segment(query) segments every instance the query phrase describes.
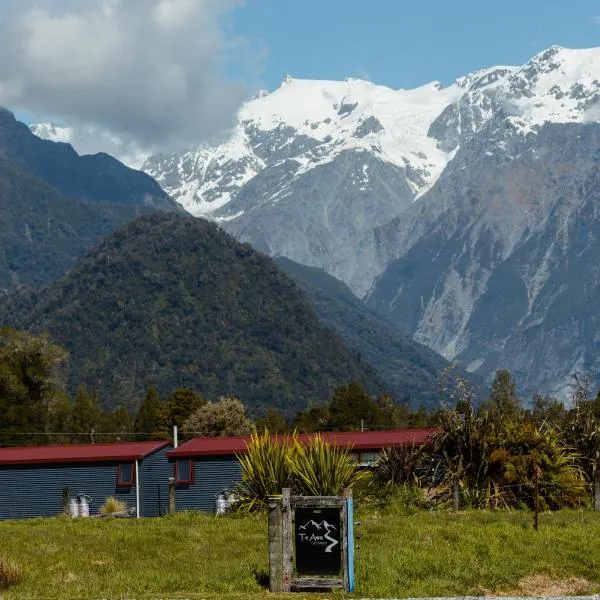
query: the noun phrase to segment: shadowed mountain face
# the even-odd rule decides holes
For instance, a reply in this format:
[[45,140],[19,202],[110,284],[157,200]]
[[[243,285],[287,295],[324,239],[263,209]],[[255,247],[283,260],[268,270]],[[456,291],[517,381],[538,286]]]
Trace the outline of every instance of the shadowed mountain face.
[[157,212],[141,217],[117,230],[63,279],[37,292],[21,288],[6,299],[0,312],[1,322],[34,331],[46,331],[70,352],[70,387],[81,383],[100,393],[105,405],[136,404],[146,388],[154,384],[164,395],[181,386],[196,388],[209,398],[232,394],[246,402],[252,413],[273,405],[289,414],[328,399],[336,386],[359,380],[374,395],[386,389],[370,365],[357,359],[333,333],[323,327],[295,284],[279,270],[272,260],[239,243],[212,224],[189,216]]
[[[336,332],[347,345],[376,368],[392,393],[399,401],[406,402],[415,408],[421,405],[431,409],[440,405],[439,380],[444,369],[451,365],[448,361],[425,346],[414,341],[403,333],[389,320],[370,309],[355,296],[346,285],[320,269],[301,265],[283,257],[278,257],[276,261],[280,268],[299,285],[315,309],[322,323]],[[473,375],[473,384],[480,388],[482,382]]]
[[74,265],[75,261],[117,227],[141,214],[157,209],[182,212],[181,208],[146,174],[132,170],[107,155],[79,156],[70,145],[42,140],[33,135],[27,126],[15,120],[11,112],[0,108],[0,289],[6,289],[16,284],[39,285],[53,281],[62,276]]
[[89,202],[142,206],[167,210],[178,210],[178,206],[149,175],[129,168],[107,154],[102,153],[81,156],[77,154],[70,144],[43,140],[34,135],[28,126],[16,120],[11,112],[0,108],[0,156],[23,167],[26,171],[49,184],[63,195]]

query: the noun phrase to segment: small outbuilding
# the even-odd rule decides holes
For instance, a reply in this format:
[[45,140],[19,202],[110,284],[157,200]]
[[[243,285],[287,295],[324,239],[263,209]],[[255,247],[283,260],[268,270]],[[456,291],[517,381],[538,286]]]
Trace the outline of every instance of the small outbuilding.
[[166,514],[168,506],[168,481],[170,473],[166,452],[172,446],[166,441],[141,441],[133,442],[14,447],[0,448],[0,519],[17,519],[57,515],[63,512],[64,490],[68,487],[70,498],[85,495],[89,500],[90,515],[97,514],[107,497],[112,496],[126,503],[136,517],[158,516]]
[[[175,507],[177,511],[194,510],[214,511],[216,496],[225,490],[232,491],[241,479],[241,469],[236,456],[246,451],[249,437],[197,437],[166,453],[171,464],[171,475],[174,479],[175,487]],[[424,444],[439,429],[431,428],[420,429],[398,429],[382,431],[354,432],[329,432],[321,434],[324,440],[331,445],[349,448],[359,464],[366,467],[374,463],[378,454],[385,448]],[[314,434],[299,434],[299,441],[308,441]]]

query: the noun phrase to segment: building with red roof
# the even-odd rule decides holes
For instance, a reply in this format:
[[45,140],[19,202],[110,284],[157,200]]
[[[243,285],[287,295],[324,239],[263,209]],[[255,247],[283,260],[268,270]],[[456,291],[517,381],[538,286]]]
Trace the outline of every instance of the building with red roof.
[[66,489],[70,498],[86,497],[91,515],[96,513],[107,497],[112,496],[122,500],[136,516],[158,516],[166,513],[168,501],[169,466],[166,453],[171,446],[169,441],[140,441],[111,443],[10,447],[0,448],[0,519],[21,518],[58,515],[63,512],[63,496]]
[[[166,453],[172,468],[171,475],[174,479],[176,488],[176,510],[214,510],[216,496],[226,490],[233,490],[242,477],[237,455],[245,453],[250,437],[197,437]],[[420,429],[395,429],[380,431],[352,432],[326,432],[320,434],[326,442],[335,446],[349,448],[361,465],[366,466],[372,465],[383,448],[425,444],[439,430],[434,428],[422,428]],[[298,434],[301,443],[310,440],[315,434]]]

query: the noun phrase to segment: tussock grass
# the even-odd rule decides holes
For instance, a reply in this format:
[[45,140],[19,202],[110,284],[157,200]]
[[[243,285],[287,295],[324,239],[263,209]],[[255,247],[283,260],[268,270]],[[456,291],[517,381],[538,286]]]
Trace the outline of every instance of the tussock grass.
[[22,569],[19,564],[4,555],[0,555],[0,589],[7,589],[19,583],[22,577],[23,573]]
[[[21,582],[1,594],[2,600],[36,598],[53,599],[110,598],[238,598],[277,599],[263,588],[268,573],[267,522],[264,515],[214,517],[207,514],[184,513],[159,519],[69,519],[64,517],[0,522],[0,554],[11,552],[24,568]],[[505,594],[518,591],[561,589],[568,593],[588,594],[600,592],[600,549],[595,541],[600,537],[600,512],[568,511],[540,515],[540,531],[534,532],[529,512],[414,512],[410,514],[397,502],[387,509],[359,509],[357,531],[356,567],[357,597],[388,597]],[[294,598],[315,598],[315,594],[298,594]]]
[[126,503],[112,496],[110,496],[105,500],[104,504],[100,507],[99,512],[102,514],[111,514],[123,512],[125,511],[127,507]]

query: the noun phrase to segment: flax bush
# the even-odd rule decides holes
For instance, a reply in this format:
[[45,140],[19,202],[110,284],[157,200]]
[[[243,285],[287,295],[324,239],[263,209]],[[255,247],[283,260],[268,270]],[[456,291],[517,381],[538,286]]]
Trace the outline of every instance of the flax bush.
[[371,476],[369,472],[360,469],[357,463],[352,457],[348,448],[336,447],[325,442],[321,435],[317,434],[305,444],[301,443],[296,436],[293,445],[293,450],[290,454],[289,466],[292,472],[294,484],[294,491],[302,495],[327,496],[341,495],[344,489],[349,488]]
[[281,489],[292,486],[292,477],[289,465],[289,461],[292,445],[289,438],[283,437],[277,441],[273,440],[266,429],[263,434],[252,434],[246,452],[237,456],[241,469],[241,481],[236,488],[235,492],[239,499],[236,505],[237,509],[251,512],[264,509],[269,495],[281,494]]
[[295,435],[272,438],[266,430],[263,434],[251,436],[246,452],[238,456],[241,468],[241,481],[235,490],[240,502],[236,503],[236,509],[247,511],[257,511],[265,508],[268,496],[281,494],[282,488],[291,487],[296,494],[307,495],[340,495],[344,490],[366,479],[370,474],[361,470],[351,455],[349,449],[330,446],[319,434],[304,443]]

